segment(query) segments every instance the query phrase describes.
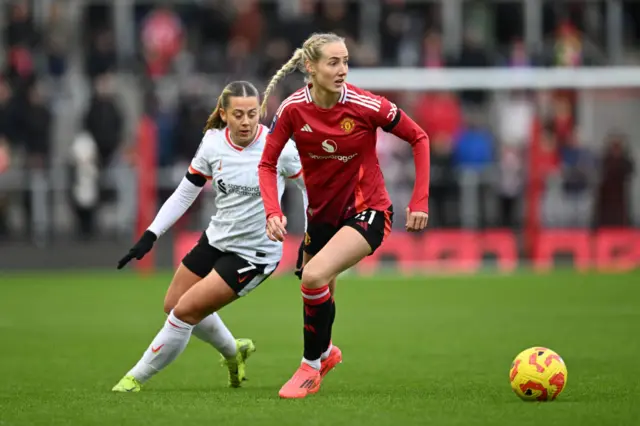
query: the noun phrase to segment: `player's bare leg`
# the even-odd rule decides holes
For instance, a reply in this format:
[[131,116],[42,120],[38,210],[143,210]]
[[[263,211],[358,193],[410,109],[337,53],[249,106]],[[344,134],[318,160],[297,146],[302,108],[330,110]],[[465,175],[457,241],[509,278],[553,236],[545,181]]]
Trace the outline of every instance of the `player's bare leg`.
[[[192,334],[201,340],[211,345],[226,358],[230,358],[235,357],[237,350],[236,340],[233,336],[216,311],[201,320],[193,329]],[[203,278],[194,273],[181,263],[178,267],[176,271],[165,296],[164,305],[164,310],[167,315],[174,309],[181,297],[197,283]]]
[[167,290],[164,301],[164,311],[167,315],[172,311],[177,304],[179,299],[193,286],[202,279],[202,278],[191,271],[181,263],[178,267]]
[[[320,372],[322,378],[337,365],[342,362],[342,353],[339,347],[333,345],[332,340],[332,329],[336,314],[335,291],[337,278],[333,278],[329,283],[329,289],[332,297],[331,300],[331,309],[328,333],[322,347],[323,347],[323,351],[321,355],[321,365]],[[314,256],[304,252],[302,266],[306,265]]]
[[[182,295],[174,309],[170,312],[164,326],[157,335],[139,362],[134,366],[114,389],[116,391],[138,391],[141,385],[176,359],[186,347],[194,328],[216,311],[238,298],[236,294],[214,269],[209,275],[196,283]],[[255,349],[254,343],[247,339],[234,340],[235,354],[230,357],[225,357],[226,364],[229,369],[229,385],[237,388],[245,377],[245,371],[244,361]],[[124,389],[128,383],[135,387],[132,389]],[[117,387],[122,383],[125,385],[122,390]]]
[[341,228],[319,253],[314,256],[303,269],[302,278],[302,290],[304,306],[304,357],[301,366],[291,379],[281,388],[279,395],[284,398],[302,398],[319,390],[321,379],[321,354],[328,335],[331,312],[331,293],[328,283],[336,278],[338,274],[346,270],[357,263],[371,252],[371,246],[359,232],[351,227],[346,226]]

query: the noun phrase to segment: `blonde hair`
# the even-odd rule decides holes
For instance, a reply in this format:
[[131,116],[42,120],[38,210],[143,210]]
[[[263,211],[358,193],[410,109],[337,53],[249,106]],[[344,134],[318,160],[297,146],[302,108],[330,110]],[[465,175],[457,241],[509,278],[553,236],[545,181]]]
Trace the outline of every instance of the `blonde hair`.
[[216,106],[208,118],[203,132],[205,132],[211,129],[219,129],[223,128],[227,125],[222,119],[221,114],[221,110],[226,110],[229,106],[229,97],[257,97],[259,100],[259,92],[253,84],[247,81],[235,81],[225,86],[218,98]]
[[322,57],[321,48],[326,44],[337,42],[343,42],[344,44],[345,39],[333,33],[314,33],[304,42],[301,48],[296,49],[292,56],[276,73],[271,79],[264,93],[261,108],[261,115],[264,116],[267,112],[267,103],[269,97],[277,85],[283,78],[297,69],[305,75],[305,81],[311,80],[305,68],[305,61],[316,62]]

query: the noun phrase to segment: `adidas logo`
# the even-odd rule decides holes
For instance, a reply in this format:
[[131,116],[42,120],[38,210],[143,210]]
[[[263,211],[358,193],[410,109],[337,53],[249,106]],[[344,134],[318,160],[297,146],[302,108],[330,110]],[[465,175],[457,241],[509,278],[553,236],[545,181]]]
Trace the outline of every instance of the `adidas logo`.
[[313,132],[313,131],[309,125],[307,124],[305,124],[301,129],[301,131],[306,132]]

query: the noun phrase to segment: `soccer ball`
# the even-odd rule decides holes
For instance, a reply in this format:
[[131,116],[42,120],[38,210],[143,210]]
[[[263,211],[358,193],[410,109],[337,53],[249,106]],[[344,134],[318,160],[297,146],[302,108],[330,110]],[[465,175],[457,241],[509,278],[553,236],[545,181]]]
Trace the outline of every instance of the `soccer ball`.
[[516,356],[511,366],[510,373],[510,381],[513,391],[522,399],[526,401],[547,401],[554,400],[563,390],[566,385],[567,379],[567,369],[565,364],[561,357],[555,352],[547,348],[541,347],[533,347],[523,351]]

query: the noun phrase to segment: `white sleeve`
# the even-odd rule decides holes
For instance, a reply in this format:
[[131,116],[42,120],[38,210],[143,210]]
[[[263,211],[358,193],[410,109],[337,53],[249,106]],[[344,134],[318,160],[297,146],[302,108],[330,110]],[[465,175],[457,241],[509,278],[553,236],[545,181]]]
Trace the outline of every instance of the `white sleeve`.
[[290,179],[294,179],[300,176],[302,171],[302,168],[299,154],[293,141],[289,140],[286,144],[278,161],[278,169],[280,174],[286,178]]
[[212,159],[214,158],[213,151],[215,145],[214,142],[216,130],[210,130],[205,133],[189,167],[189,172],[193,174],[198,174],[210,180],[212,176]]
[[192,183],[185,177],[170,197],[168,198],[160,209],[151,225],[147,229],[159,237],[167,231],[188,209],[193,203],[201,191],[202,187],[197,186]]

